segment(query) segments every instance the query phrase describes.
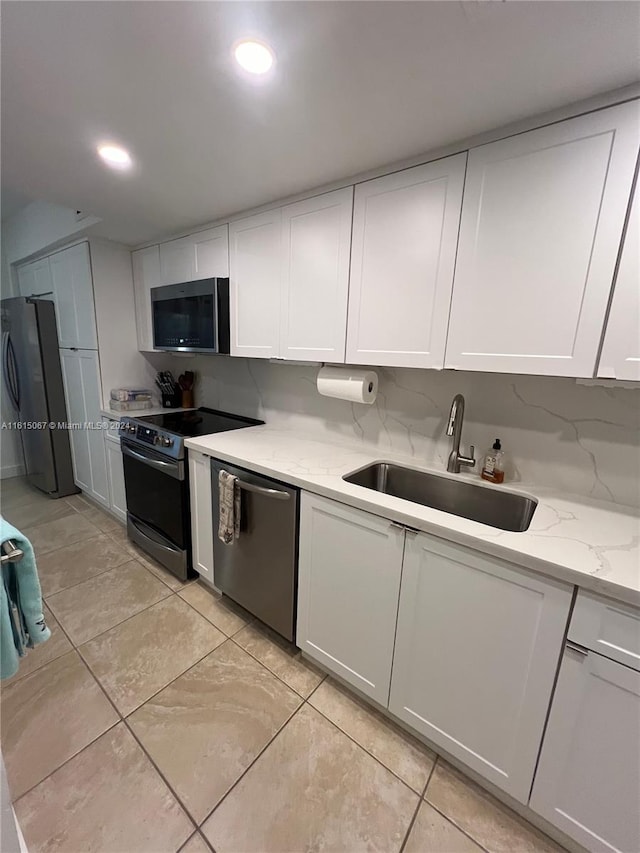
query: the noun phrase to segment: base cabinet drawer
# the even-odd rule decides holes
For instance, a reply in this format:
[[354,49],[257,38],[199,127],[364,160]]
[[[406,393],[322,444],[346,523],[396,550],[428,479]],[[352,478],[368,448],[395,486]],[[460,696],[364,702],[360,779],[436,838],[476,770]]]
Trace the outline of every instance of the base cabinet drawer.
[[407,532],[389,708],[393,714],[521,802],[527,803],[571,604],[571,587],[428,535]]
[[590,851],[634,853],[640,849],[640,673],[597,654],[573,649],[568,645],[565,651],[530,802],[531,808]]
[[640,671],[640,609],[592,593],[581,589],[578,594],[568,634],[569,640],[597,653]]
[[385,707],[388,700],[403,552],[404,530],[377,516],[304,492],[301,497],[297,634],[297,645],[309,656]]

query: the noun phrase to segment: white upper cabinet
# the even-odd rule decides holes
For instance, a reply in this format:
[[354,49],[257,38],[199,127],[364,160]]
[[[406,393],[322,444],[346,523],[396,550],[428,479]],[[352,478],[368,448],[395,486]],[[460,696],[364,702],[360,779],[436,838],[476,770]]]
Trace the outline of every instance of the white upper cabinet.
[[640,138],[639,106],[636,101],[562,122],[473,149],[469,153],[445,366],[457,369],[583,377],[593,376],[633,179]]
[[27,264],[17,270],[18,279],[19,295],[25,297],[48,294],[43,298],[53,300],[53,286],[49,261],[49,257],[44,259]]
[[160,245],[160,272],[161,284],[170,284],[212,277],[229,277],[228,225],[224,225],[164,243]]
[[150,351],[154,350],[153,341],[153,331],[150,289],[161,284],[160,273],[160,249],[157,245],[132,252],[132,260],[137,338],[139,351]]
[[347,363],[430,368],[441,368],[443,364],[465,170],[466,154],[460,154],[424,165],[402,171],[358,185],[355,194],[346,359]]
[[283,277],[281,327],[279,357],[287,359],[344,362],[353,198],[353,188],[349,187],[284,207],[282,211],[283,243]]
[[97,338],[92,275],[88,243],[81,243],[50,256],[50,265],[56,310],[58,328],[59,346],[64,348],[97,349]]
[[282,213],[281,208],[231,223],[229,227],[231,327],[231,355],[257,358],[278,357],[279,347],[282,264]]
[[297,632],[296,642],[305,653],[385,707],[388,701],[404,543],[404,529],[385,519],[330,500],[303,492],[301,497]]
[[521,802],[527,802],[551,696],[572,597],[572,587],[428,535],[407,533],[396,636],[389,710],[433,742]]
[[635,193],[615,283],[613,297],[597,373],[599,377],[627,380],[640,381],[640,190],[637,186]]

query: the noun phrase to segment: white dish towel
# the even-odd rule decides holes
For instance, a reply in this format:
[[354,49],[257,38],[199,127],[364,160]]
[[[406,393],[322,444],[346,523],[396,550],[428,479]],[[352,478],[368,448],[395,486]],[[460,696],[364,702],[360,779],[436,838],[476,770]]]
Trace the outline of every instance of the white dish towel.
[[222,469],[219,473],[218,485],[219,489],[219,521],[218,536],[220,540],[226,544],[231,544],[239,537],[240,527],[240,490],[237,485],[237,477]]

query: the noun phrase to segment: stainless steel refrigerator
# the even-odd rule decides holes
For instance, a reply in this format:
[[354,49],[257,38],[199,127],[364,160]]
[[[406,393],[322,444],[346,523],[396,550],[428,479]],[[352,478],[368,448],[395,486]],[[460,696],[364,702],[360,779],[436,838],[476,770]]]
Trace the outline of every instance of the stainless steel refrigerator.
[[2,364],[5,387],[13,412],[2,412],[2,420],[19,424],[27,478],[32,485],[53,497],[62,497],[79,491],[75,485],[68,429],[63,426],[68,420],[60,360],[54,303],[44,299],[18,297],[2,300],[0,304],[2,337]]

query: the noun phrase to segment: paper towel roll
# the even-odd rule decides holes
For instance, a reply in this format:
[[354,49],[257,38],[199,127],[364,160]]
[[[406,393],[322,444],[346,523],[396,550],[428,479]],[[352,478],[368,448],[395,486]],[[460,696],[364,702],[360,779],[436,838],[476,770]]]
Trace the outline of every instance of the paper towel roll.
[[377,395],[378,385],[378,375],[373,371],[334,367],[322,367],[318,373],[317,380],[317,390],[321,395],[367,404],[374,404]]

